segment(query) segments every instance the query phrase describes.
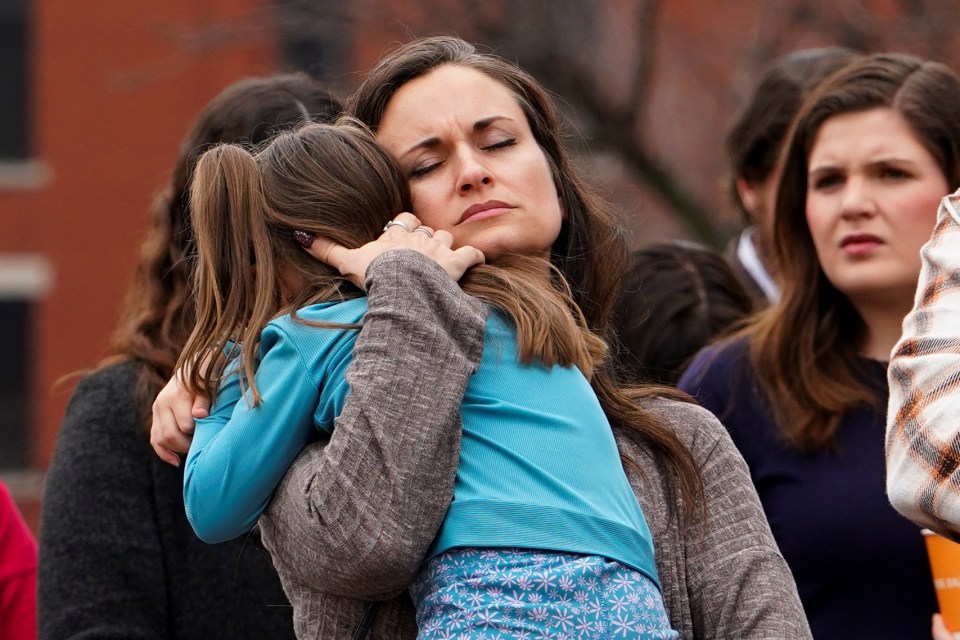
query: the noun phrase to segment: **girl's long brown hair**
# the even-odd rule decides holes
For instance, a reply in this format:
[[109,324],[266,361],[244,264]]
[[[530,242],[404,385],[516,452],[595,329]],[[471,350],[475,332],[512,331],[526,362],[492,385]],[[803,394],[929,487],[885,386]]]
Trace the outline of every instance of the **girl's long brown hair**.
[[[478,70],[508,88],[518,101],[537,142],[544,152],[551,167],[564,215],[560,234],[552,248],[550,260],[570,288],[574,302],[581,309],[589,327],[612,343],[616,339],[609,326],[610,314],[620,292],[623,275],[628,267],[628,255],[622,229],[607,205],[581,179],[565,147],[560,116],[550,96],[536,80],[516,65],[494,55],[480,52],[472,45],[456,37],[440,36],[412,41],[385,56],[372,70],[348,102],[347,111],[376,131],[393,96],[404,84],[445,65],[463,66]],[[705,507],[701,475],[690,452],[669,427],[652,412],[637,402],[652,395],[684,399],[688,397],[666,387],[623,387],[616,382],[612,358],[606,358],[590,381],[610,422],[639,443],[652,449],[676,472],[682,501],[683,522],[688,523]],[[642,474],[642,470],[630,457],[622,456],[625,465]]]
[[[192,191],[193,227],[197,242],[198,260],[195,275],[197,323],[181,355],[181,365],[188,365],[187,387],[196,392],[212,394],[224,374],[227,359],[214,358],[212,366],[197,366],[228,349],[240,353],[240,382],[250,389],[252,404],[260,402],[254,379],[260,332],[273,317],[313,303],[347,299],[363,294],[339,273],[309,257],[294,241],[294,230],[326,236],[348,248],[356,248],[377,238],[384,224],[400,212],[410,208],[407,180],[398,165],[377,143],[369,131],[350,122],[337,125],[312,125],[281,135],[256,155],[237,145],[224,145],[207,152],[197,164]],[[472,269],[461,282],[465,291],[501,309],[517,328],[519,357],[525,361],[578,366],[588,378],[606,355],[606,344],[593,334],[563,285],[546,260],[511,254],[498,261]],[[281,282],[293,280],[304,284],[292,291]]]
[[745,332],[750,340],[750,354],[756,377],[769,402],[775,420],[784,437],[802,451],[831,449],[843,414],[858,405],[879,403],[874,391],[867,387],[859,355],[865,345],[866,325],[847,297],[828,281],[820,265],[806,219],[807,177],[808,161],[816,136],[825,121],[836,115],[878,108],[892,108],[908,122],[919,140],[936,159],[952,191],[960,187],[960,79],[946,66],[905,55],[881,54],[857,60],[830,78],[810,97],[798,115],[784,154],[784,167],[778,190],[774,223],[774,246],[783,286],[781,301],[761,314]]
[[156,198],[151,211],[151,226],[141,249],[134,276],[125,296],[119,324],[112,339],[110,356],[97,364],[98,369],[131,359],[143,364],[135,393],[135,399],[142,422],[149,428],[150,408],[158,392],[172,375],[180,352],[193,326],[194,315],[193,298],[189,289],[190,257],[194,250],[189,201],[189,184],[197,159],[211,146],[226,142],[259,145],[279,131],[311,121],[328,122],[336,118],[342,109],[341,104],[322,85],[305,74],[297,73],[241,80],[229,86],[206,105],[183,141],[168,184]]

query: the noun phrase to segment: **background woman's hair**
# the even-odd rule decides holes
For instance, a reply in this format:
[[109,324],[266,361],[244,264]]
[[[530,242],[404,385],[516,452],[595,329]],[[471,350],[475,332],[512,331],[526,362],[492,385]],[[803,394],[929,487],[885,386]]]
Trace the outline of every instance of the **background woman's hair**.
[[732,202],[736,203],[747,222],[752,222],[740,198],[736,183],[739,178],[751,184],[761,184],[773,174],[793,120],[807,95],[824,79],[861,55],[853,50],[842,47],[827,47],[795,51],[778,58],[763,75],[751,97],[736,114],[724,140],[730,173],[728,188]]
[[800,111],[784,156],[784,167],[778,189],[774,227],[774,247],[783,289],[781,301],[758,316],[757,322],[750,329],[752,362],[777,424],[786,439],[802,450],[830,448],[843,413],[860,404],[877,404],[875,393],[865,386],[859,357],[867,333],[864,322],[847,297],[828,281],[819,263],[806,218],[808,159],[821,125],[832,116],[878,108],[892,108],[908,123],[919,141],[935,159],[951,191],[960,187],[960,80],[946,65],[900,54],[876,54],[849,65],[818,88]]
[[634,252],[624,283],[624,288],[613,315],[613,323],[620,339],[619,363],[621,376],[628,381],[638,383],[647,382],[675,386],[689,360],[703,347],[726,334],[749,316],[753,309],[752,301],[721,253],[687,241],[651,245]]
[[189,184],[196,161],[211,146],[224,142],[258,145],[277,132],[310,121],[331,121],[341,112],[343,106],[323,86],[305,74],[288,74],[269,77],[245,79],[228,87],[204,107],[182,144],[168,185],[157,197],[152,208],[151,227],[141,249],[133,279],[126,293],[119,323],[112,340],[109,357],[99,363],[96,368],[127,360],[136,360],[144,364],[136,393],[142,419],[148,425],[151,405],[161,387],[171,377],[181,349],[193,326],[193,305],[188,283],[190,264],[186,258],[193,252],[193,236],[190,225]]
[[[535,139],[544,152],[550,166],[563,210],[564,219],[559,236],[552,248],[550,260],[568,284],[564,285],[554,278],[558,290],[568,286],[589,327],[609,341],[616,340],[609,328],[609,317],[621,288],[620,283],[628,262],[627,251],[622,229],[607,205],[581,179],[565,147],[560,116],[550,96],[535,79],[516,65],[495,55],[480,52],[472,45],[456,37],[439,36],[411,41],[381,59],[348,101],[347,111],[376,131],[393,96],[404,84],[444,65],[462,66],[477,70],[503,85],[514,95],[525,115]],[[671,430],[654,415],[640,406],[637,401],[648,395],[669,395],[674,392],[666,388],[640,387],[625,389],[615,384],[612,359],[607,359],[591,379],[592,385],[610,421],[632,437],[663,455],[667,463],[677,470],[680,483],[684,521],[689,523],[703,503],[701,478],[691,454]],[[643,472],[634,461],[625,458],[623,463],[638,471]]]

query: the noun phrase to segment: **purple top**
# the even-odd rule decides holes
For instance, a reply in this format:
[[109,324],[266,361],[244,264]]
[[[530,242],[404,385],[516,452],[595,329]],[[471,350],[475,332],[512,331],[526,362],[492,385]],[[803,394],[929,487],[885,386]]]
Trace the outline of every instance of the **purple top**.
[[871,360],[861,359],[865,381],[876,393],[877,405],[860,407],[845,414],[838,432],[836,452],[803,454],[780,439],[750,365],[746,341],[742,339],[702,350],[681,378],[679,388],[695,396],[703,406],[719,417],[746,461],[775,538],[796,579],[797,587],[816,640],[860,638],[882,639],[930,638],[930,616],[938,609],[920,528],[898,514],[890,505],[885,494],[884,444],[885,412],[888,394],[885,364]]

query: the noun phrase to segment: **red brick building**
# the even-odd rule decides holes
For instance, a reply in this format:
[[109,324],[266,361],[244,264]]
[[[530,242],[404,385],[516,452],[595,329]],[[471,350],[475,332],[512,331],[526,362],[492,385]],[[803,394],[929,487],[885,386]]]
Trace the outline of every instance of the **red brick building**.
[[[24,348],[19,370],[28,380],[6,403],[18,403],[27,421],[24,443],[9,422],[0,426],[0,447],[12,461],[2,477],[10,484],[31,523],[35,525],[39,487],[37,475],[21,472],[46,468],[72,383],[54,393],[54,384],[61,376],[92,365],[103,356],[146,224],[150,199],[165,179],[187,127],[200,108],[225,86],[245,75],[267,74],[277,66],[272,27],[258,0],[138,0],[133,2],[24,0],[22,17],[26,37],[25,94],[26,152],[0,163],[0,295],[14,318],[2,328],[22,332],[8,341]],[[20,459],[9,445],[26,447]]]

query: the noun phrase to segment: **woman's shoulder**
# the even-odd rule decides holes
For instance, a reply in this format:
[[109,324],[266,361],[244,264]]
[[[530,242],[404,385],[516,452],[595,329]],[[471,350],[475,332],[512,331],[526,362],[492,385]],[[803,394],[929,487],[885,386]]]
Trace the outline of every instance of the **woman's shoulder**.
[[754,389],[756,382],[750,358],[749,340],[745,337],[736,337],[702,349],[686,369],[677,384],[679,389],[696,397],[698,401],[709,409],[722,416],[729,408],[734,397],[740,397],[745,390]]
[[[654,395],[638,400],[639,406],[650,414],[675,434],[682,443],[693,453],[699,450],[712,449],[720,439],[727,436],[726,430],[713,413],[697,404],[691,399],[690,401]],[[619,437],[622,434],[617,434],[622,446],[632,450],[644,448],[631,438]]]
[[686,380],[693,376],[697,376],[712,373],[723,375],[735,369],[741,369],[749,365],[749,339],[744,336],[737,336],[706,346],[697,353],[686,369],[681,379]]
[[125,360],[84,373],[72,391],[65,415],[69,416],[79,411],[109,411],[117,415],[130,413],[135,402],[136,390],[144,365],[137,360]]

